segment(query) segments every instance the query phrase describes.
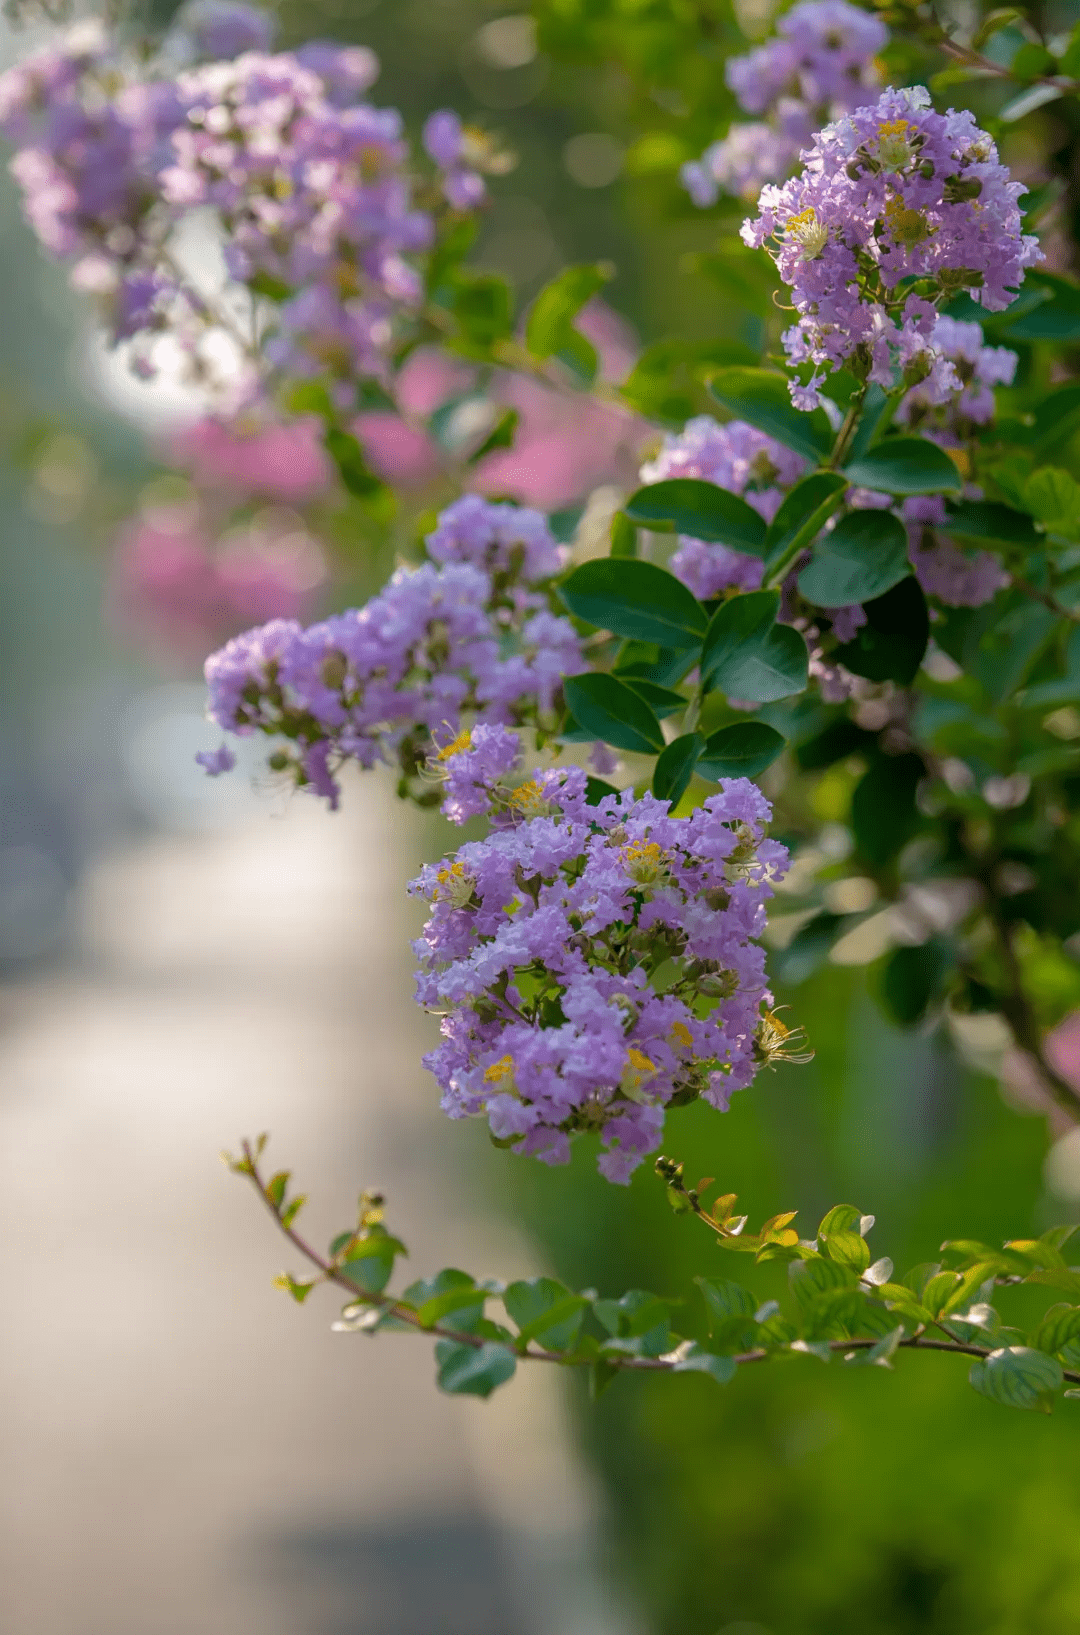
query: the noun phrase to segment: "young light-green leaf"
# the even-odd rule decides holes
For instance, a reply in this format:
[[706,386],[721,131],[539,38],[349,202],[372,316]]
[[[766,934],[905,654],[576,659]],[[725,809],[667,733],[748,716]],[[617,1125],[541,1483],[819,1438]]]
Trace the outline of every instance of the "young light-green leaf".
[[534,300],[526,325],[525,333],[526,347],[535,358],[544,359],[563,351],[573,335],[573,322],[582,308],[611,278],[611,268],[600,263],[567,267],[542,289]]

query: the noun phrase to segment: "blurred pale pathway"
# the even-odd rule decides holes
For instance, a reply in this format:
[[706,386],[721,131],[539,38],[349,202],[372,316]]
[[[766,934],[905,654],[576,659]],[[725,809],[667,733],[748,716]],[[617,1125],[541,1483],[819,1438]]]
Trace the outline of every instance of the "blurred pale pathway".
[[444,1130],[418,1060],[424,1037],[413,1008],[402,886],[409,873],[410,823],[380,783],[369,777],[334,819],[303,798],[276,817],[261,809],[216,835],[154,839],[98,868],[82,893],[79,960],[3,993],[0,1017],[0,1253],[6,1334],[0,1354],[2,1509],[0,1620],[2,1635],[620,1635],[628,1627],[605,1603],[587,1556],[595,1503],[568,1441],[557,1381],[536,1368],[488,1405],[438,1396],[427,1343],[331,1335],[332,1296],[296,1308],[269,1280],[288,1258],[253,1196],[219,1164],[218,1150],[266,1127],[274,1133],[271,1153],[315,1199],[303,1221],[318,1242],[345,1223],[360,1184],[384,1185],[417,1275],[449,1262],[483,1273],[538,1271],[530,1255],[441,1178],[463,1149],[463,1132]]

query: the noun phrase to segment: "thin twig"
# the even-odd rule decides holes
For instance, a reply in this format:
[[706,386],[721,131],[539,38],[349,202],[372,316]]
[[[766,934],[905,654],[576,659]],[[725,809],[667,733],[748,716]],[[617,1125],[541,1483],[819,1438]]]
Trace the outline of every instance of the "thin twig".
[[[321,1280],[344,1288],[354,1303],[369,1305],[435,1339],[441,1339],[478,1350],[489,1342],[482,1336],[453,1329],[442,1324],[424,1325],[413,1309],[400,1303],[395,1297],[363,1291],[343,1276],[335,1262],[322,1256],[299,1235],[293,1227],[282,1220],[280,1210],[269,1195],[250,1142],[243,1141],[244,1164],[240,1172],[247,1175],[281,1231],[299,1253],[318,1270]],[[624,1355],[580,1357],[538,1347],[530,1343],[515,1352],[520,1360],[555,1363],[565,1366],[582,1366],[600,1360],[622,1371],[651,1372],[673,1372],[679,1370],[679,1360],[671,1355],[654,1358]],[[932,1339],[922,1334],[901,1339],[897,1345],[903,1349],[941,1351],[983,1359],[991,1355],[991,1348],[961,1341]],[[825,1341],[831,1352],[849,1353],[873,1348],[881,1342],[878,1338],[859,1338]],[[761,1348],[734,1355],[730,1360],[738,1365],[767,1361],[776,1354]],[[1063,1370],[1064,1379],[1080,1385],[1080,1372]],[[716,1229],[716,1223],[698,1209],[702,1217]]]

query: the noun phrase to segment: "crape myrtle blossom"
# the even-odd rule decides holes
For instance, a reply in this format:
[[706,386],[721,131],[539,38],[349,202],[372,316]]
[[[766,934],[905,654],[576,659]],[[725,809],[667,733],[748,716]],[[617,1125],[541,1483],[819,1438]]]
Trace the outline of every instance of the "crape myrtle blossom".
[[485,1116],[494,1139],[553,1164],[568,1160],[571,1135],[590,1130],[601,1137],[600,1171],[620,1184],[660,1142],[666,1109],[700,1097],[722,1111],[762,1064],[796,1043],[771,1013],[760,945],[771,881],[785,871],[787,850],[764,836],[771,808],[752,782],[730,779],[688,818],[671,818],[668,803],[628,790],[587,805],[585,773],[579,767],[543,770],[525,783],[508,784],[519,761],[515,735],[495,727],[469,737],[445,759],[447,781],[467,816],[482,808],[485,783],[495,824],[486,840],[463,845],[452,858],[426,867],[409,889],[432,905],[430,919],[417,943],[417,1000],[442,1015],[442,1043],[424,1059],[440,1085],[444,1110],[452,1117]]
[[845,365],[859,378],[892,388],[896,369],[910,385],[924,383],[934,401],[942,402],[962,385],[953,364],[933,347],[936,303],[964,289],[990,312],[1009,305],[1028,265],[1042,257],[1035,237],[1023,235],[1017,199],[1026,189],[998,162],[995,145],[967,110],[936,113],[923,87],[885,91],[877,101],[821,131],[804,156],[804,171],[781,187],[766,186],[759,201],[760,216],[743,224],[742,239],[754,248],[769,245],[799,318],[783,337],[788,360],[796,370],[809,365],[809,381],[792,383],[793,402],[805,410],[820,404],[819,388],[832,370]]
[[[714,483],[742,497],[767,521],[773,520],[785,493],[805,471],[805,461],[772,438],[738,419],[722,425],[706,415],[689,420],[681,433],[666,436],[656,457],[642,466],[639,479],[646,485],[675,478],[697,478]],[[720,545],[682,536],[670,564],[671,569],[701,600],[708,600],[728,589],[755,589],[760,585],[763,569],[762,560]]]
[[269,764],[337,803],[336,771],[350,758],[366,768],[378,761],[396,762],[402,775],[401,791],[431,804],[440,797],[432,790],[423,795],[410,781],[421,775],[434,737],[452,740],[464,719],[554,726],[563,676],[583,669],[582,646],[569,620],[552,613],[545,581],[562,563],[562,554],[538,513],[469,497],[444,511],[428,543],[433,559],[416,568],[401,568],[378,595],[362,607],[305,628],[295,621],[277,620],[235,638],[206,662],[211,717],[225,729],[244,736],[259,731],[282,741]]
[[843,0],[802,0],[778,21],[779,36],[744,56],[729,58],[725,70],[727,82],[745,112],[765,116],[757,122],[732,124],[727,136],[707,149],[700,160],[684,165],[680,176],[694,203],[703,208],[714,204],[720,192],[754,199],[764,183],[783,178],[820,125],[858,107],[881,83],[875,58],[888,42],[888,31],[880,20]]
[[[352,405],[357,376],[387,376],[387,358],[402,325],[422,302],[423,283],[419,261],[436,237],[435,190],[422,197],[400,114],[360,100],[378,73],[377,59],[367,49],[315,41],[296,53],[270,53],[271,23],[249,7],[195,6],[172,34],[156,65],[130,63],[110,50],[101,27],[81,24],[59,43],[0,76],[0,131],[18,147],[12,165],[30,225],[49,253],[72,263],[72,282],[98,300],[114,340],[135,339],[134,367],[152,373],[151,339],[166,327],[193,361],[208,333],[224,328],[245,353],[295,377],[331,373],[344,406]],[[236,325],[234,289],[211,295],[187,280],[176,253],[175,228],[191,212],[210,208],[217,217],[228,276],[253,301],[274,304],[257,345]],[[465,136],[451,160],[447,135],[457,116],[436,115],[444,190],[457,211],[475,208],[482,195]],[[220,60],[191,63],[212,49],[223,52]],[[177,74],[166,71],[186,57],[188,65]]]

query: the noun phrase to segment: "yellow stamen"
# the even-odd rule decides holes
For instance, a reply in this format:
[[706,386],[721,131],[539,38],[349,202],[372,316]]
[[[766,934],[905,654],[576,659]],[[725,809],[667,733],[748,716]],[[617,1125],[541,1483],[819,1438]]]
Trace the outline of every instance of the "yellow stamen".
[[790,217],[784,226],[784,233],[787,240],[799,246],[804,260],[813,260],[821,255],[828,241],[829,229],[821,223],[816,211],[812,206],[808,208]]
[[639,840],[630,843],[622,849],[621,855],[628,874],[633,881],[640,885],[653,885],[666,876],[666,869],[663,849],[655,842]]
[[442,747],[437,749],[436,760],[443,761],[471,747],[471,731],[465,729],[455,737],[453,741]]
[[505,1080],[513,1080],[514,1072],[514,1064],[511,1055],[507,1054],[487,1068],[484,1073],[485,1082],[493,1084],[500,1084]]
[[635,1047],[629,1047],[627,1053],[628,1062],[638,1073],[655,1073],[657,1067],[646,1055]]
[[692,1049],[693,1041],[692,1035],[687,1025],[680,1021],[673,1023],[669,1036],[673,1044],[684,1049]]

